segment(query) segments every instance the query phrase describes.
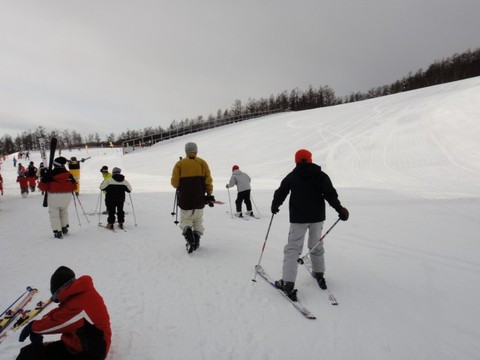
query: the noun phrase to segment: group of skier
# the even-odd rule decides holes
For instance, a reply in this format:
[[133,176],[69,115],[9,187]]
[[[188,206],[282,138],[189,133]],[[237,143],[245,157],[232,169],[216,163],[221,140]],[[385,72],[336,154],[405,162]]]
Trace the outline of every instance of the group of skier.
[[[62,266],[52,275],[51,282],[52,299],[61,304],[40,320],[30,322],[21,333],[20,341],[30,337],[32,344],[24,347],[17,359],[23,360],[44,359],[104,359],[107,355],[111,339],[111,333],[108,312],[101,296],[97,293],[89,276],[82,276],[77,280],[72,270]],[[272,218],[276,215],[289,194],[289,216],[290,226],[284,252],[282,278],[275,282],[275,286],[282,291],[293,301],[297,301],[295,285],[298,266],[297,260],[303,249],[305,238],[308,232],[308,245],[313,274],[322,289],[326,289],[324,251],[321,235],[326,215],[326,202],[337,211],[340,220],[347,221],[350,213],[341,203],[330,178],[312,159],[312,153],[305,149],[300,149],[295,154],[295,167],[282,181],[274,193],[271,205]],[[186,241],[186,246],[189,253],[198,249],[205,230],[203,223],[204,205],[214,206],[216,202],[213,192],[213,182],[208,163],[197,155],[199,149],[195,143],[190,142],[185,145],[186,157],[176,162],[172,171],[171,184],[176,190],[176,201],[180,211],[179,227]],[[65,168],[66,158],[55,158],[53,171],[42,177],[38,187],[48,193],[52,228],[57,238],[68,232],[68,214],[66,210],[76,187],[76,180]],[[100,188],[104,192],[108,216],[107,228],[113,229],[116,213],[119,227],[123,227],[125,193],[133,190],[119,168],[115,167],[110,175],[107,165],[100,169],[103,179]],[[231,177],[225,188],[237,187],[237,197],[235,203],[235,217],[253,216],[251,197],[251,177],[234,164]],[[63,333],[60,341],[42,345],[42,334]],[[73,309],[82,309],[83,317],[74,316]],[[243,202],[247,212],[242,213]]]
[[[323,242],[319,242],[326,217],[325,201],[338,212],[340,220],[345,221],[350,217],[347,209],[341,205],[338,194],[329,177],[317,164],[313,163],[311,152],[305,149],[300,149],[295,154],[295,167],[281,182],[280,186],[274,193],[271,208],[272,217],[278,213],[280,207],[289,194],[289,212],[290,226],[287,243],[284,248],[284,257],[282,275],[282,279],[275,282],[275,286],[283,291],[291,300],[296,301],[296,295],[295,282],[297,274],[298,264],[297,260],[302,251],[306,235],[308,230],[308,245],[313,274],[322,289],[326,289],[324,251]],[[186,157],[177,162],[172,170],[171,184],[176,190],[176,197],[180,212],[180,221],[179,226],[186,241],[187,252],[191,253],[199,248],[201,237],[205,230],[203,224],[203,209],[207,203],[211,207],[216,201],[213,195],[213,182],[209,167],[206,161],[197,156],[198,148],[195,143],[190,142],[185,145]],[[251,179],[249,175],[241,171],[238,165],[234,165],[229,183],[225,185],[227,189],[236,186],[238,191],[235,203],[236,211],[235,216],[242,217],[242,202],[247,206],[246,216],[253,216],[252,204],[250,196],[251,190]]]

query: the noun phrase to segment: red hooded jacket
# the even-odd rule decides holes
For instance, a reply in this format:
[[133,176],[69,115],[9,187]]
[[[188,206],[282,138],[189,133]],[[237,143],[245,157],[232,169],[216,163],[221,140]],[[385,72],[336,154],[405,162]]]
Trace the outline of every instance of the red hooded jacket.
[[60,168],[56,168],[51,172],[51,176],[46,176],[42,177],[40,182],[38,186],[41,191],[46,191],[52,193],[65,193],[74,191],[76,188],[76,182],[72,175],[64,168],[62,167]]
[[109,315],[103,299],[94,287],[91,276],[86,275],[79,278],[59,292],[58,296],[59,306],[48,313],[40,320],[32,321],[32,332],[40,334],[62,334],[61,340],[66,346],[68,350],[74,354],[82,353],[92,357],[104,359],[108,353],[111,342],[111,332]]

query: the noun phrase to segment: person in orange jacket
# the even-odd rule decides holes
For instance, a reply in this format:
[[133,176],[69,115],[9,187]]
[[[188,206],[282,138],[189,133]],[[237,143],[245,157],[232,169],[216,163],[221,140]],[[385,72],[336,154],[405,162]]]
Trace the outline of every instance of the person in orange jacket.
[[[66,266],[60,266],[52,275],[50,283],[51,296],[52,301],[58,303],[58,307],[52,310],[39,320],[34,320],[27,324],[20,334],[19,341],[23,342],[28,336],[32,343],[22,348],[17,360],[42,360],[47,359],[52,360],[56,359],[69,360],[102,360],[107,357],[111,342],[111,330],[109,313],[103,299],[94,287],[92,278],[87,275],[82,276],[77,279],[74,272]],[[43,336],[48,334],[61,334],[60,340],[43,344]]]

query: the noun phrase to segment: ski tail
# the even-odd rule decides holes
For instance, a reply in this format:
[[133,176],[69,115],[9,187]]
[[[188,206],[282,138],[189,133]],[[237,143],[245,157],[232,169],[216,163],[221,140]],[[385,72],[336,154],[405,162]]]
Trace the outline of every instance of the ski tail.
[[281,290],[276,287],[274,282],[273,280],[265,271],[260,265],[256,265],[255,267],[255,271],[267,282],[274,287],[277,291],[279,293],[287,300],[292,304],[294,308],[298,310],[305,318],[310,319],[316,319],[316,317],[305,307],[297,301],[297,302],[293,301]]

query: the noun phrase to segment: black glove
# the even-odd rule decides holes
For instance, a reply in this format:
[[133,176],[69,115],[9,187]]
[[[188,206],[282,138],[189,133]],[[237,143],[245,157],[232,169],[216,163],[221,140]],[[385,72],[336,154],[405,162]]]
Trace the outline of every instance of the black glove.
[[228,189],[229,188],[229,184],[226,184],[226,188]]
[[34,344],[42,343],[43,341],[43,336],[39,334],[34,333],[31,329],[33,322],[29,322],[24,328],[21,332],[20,336],[19,337],[19,342],[24,342],[27,337],[30,337],[31,342]]
[[272,204],[271,206],[271,210],[272,214],[277,214],[279,211],[279,207],[276,205]]
[[213,207],[214,205],[215,199],[213,195],[208,195],[206,196],[205,197],[205,204],[208,204],[209,207]]
[[337,211],[339,215],[340,220],[345,221],[347,221],[349,217],[349,212],[346,208],[342,207],[340,207]]

